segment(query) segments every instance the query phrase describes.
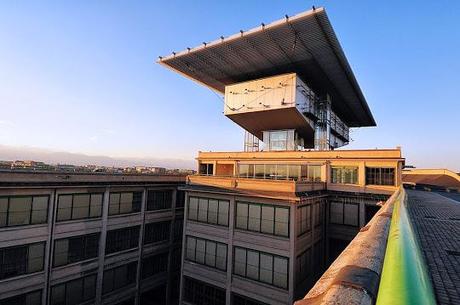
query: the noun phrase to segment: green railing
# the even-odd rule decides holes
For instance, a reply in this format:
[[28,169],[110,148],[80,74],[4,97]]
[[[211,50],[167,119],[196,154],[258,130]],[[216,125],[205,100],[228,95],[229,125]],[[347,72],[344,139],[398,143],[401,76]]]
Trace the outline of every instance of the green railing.
[[394,206],[382,272],[376,305],[431,305],[436,303],[432,286],[421,251],[408,216],[407,208],[406,193],[402,188],[400,193],[394,204]]

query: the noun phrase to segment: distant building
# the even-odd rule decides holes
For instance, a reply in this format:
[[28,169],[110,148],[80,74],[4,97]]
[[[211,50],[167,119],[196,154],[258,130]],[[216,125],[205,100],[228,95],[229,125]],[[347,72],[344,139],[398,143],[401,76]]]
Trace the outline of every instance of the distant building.
[[28,160],[23,161],[21,160],[15,160],[11,165],[11,169],[18,169],[37,170],[42,171],[51,169],[51,166],[43,162]]

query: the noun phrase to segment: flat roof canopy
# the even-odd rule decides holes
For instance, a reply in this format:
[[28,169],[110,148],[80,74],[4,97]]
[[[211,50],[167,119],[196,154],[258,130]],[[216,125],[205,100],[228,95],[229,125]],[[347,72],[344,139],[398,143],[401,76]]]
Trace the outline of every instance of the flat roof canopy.
[[318,8],[265,25],[224,38],[193,48],[165,57],[160,57],[159,63],[218,92],[224,93],[225,86],[245,81],[286,73],[295,72],[318,94],[330,93],[332,100],[332,109],[351,127],[376,126],[375,121],[326,14],[324,8]]

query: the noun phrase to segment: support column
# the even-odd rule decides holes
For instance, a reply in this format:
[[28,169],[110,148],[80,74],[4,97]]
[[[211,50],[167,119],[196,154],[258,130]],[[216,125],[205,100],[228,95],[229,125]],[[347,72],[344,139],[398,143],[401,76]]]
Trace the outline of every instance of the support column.
[[106,187],[104,194],[104,197],[102,211],[102,226],[100,236],[99,248],[98,253],[98,271],[96,285],[96,293],[95,304],[97,305],[101,304],[102,296],[103,277],[105,256],[105,250],[107,229],[108,217],[109,205],[110,187]]

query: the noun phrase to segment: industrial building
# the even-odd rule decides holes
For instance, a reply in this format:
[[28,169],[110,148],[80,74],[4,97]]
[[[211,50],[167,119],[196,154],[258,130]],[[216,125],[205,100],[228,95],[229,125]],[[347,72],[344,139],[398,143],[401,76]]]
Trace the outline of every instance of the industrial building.
[[128,305],[175,304],[179,295],[179,274],[183,220],[184,192],[177,189],[185,182],[185,176],[88,174],[45,172],[12,172],[0,172],[0,305],[32,305],[109,304]]
[[263,304],[280,305],[291,304],[305,295],[329,265],[377,212],[379,208],[401,185],[401,173],[405,162],[400,149],[342,150],[350,141],[350,128],[376,126],[375,121],[336,36],[324,9],[314,9],[248,30],[158,59],[160,64],[203,85],[224,96],[224,114],[245,130],[244,150],[240,152],[199,152],[197,159],[198,174],[187,176],[186,197],[181,276],[180,304],[213,305],[252,305]]

